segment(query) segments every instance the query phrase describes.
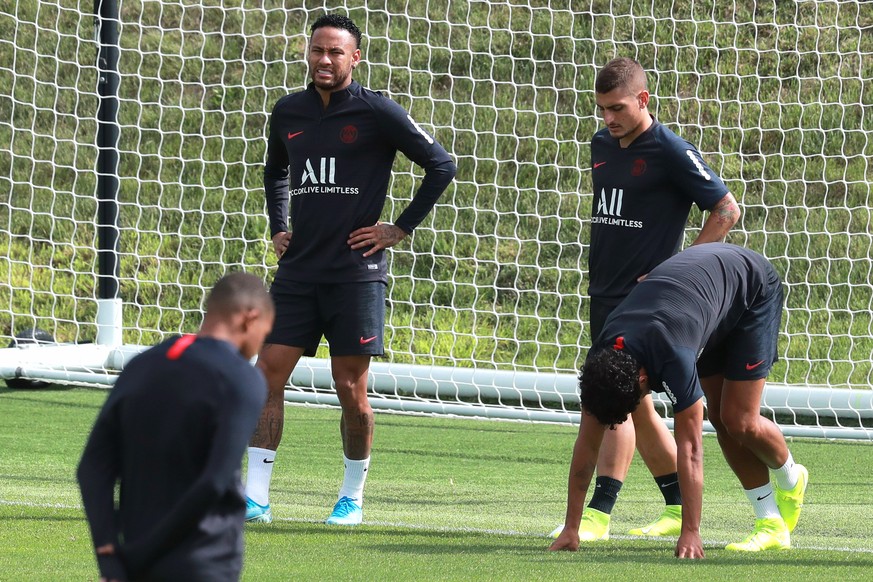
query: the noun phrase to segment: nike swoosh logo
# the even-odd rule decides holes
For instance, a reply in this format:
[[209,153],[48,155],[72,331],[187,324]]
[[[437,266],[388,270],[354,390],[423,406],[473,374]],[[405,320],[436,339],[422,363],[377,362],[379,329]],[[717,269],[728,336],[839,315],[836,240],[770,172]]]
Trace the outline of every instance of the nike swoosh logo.
[[746,370],[750,371],[753,370],[759,366],[765,361],[763,360],[753,364],[748,364],[747,362],[746,366],[745,364]]
[[668,487],[670,487],[678,483],[678,481],[674,481],[674,482],[663,484],[661,486],[662,489],[664,489]]
[[377,339],[377,336],[373,336],[369,338],[360,337],[360,344],[363,345],[368,344],[372,342]]
[[268,463],[266,464],[274,463],[274,461],[273,460],[263,459],[263,463]]
[[768,493],[767,495],[763,496],[757,497],[757,500],[760,501],[768,497],[773,493]]
[[304,131],[299,131],[295,133],[288,132],[287,139],[290,140],[302,134],[303,132]]
[[593,168],[595,169],[607,163],[608,162],[597,162],[599,163],[594,163],[594,164]]

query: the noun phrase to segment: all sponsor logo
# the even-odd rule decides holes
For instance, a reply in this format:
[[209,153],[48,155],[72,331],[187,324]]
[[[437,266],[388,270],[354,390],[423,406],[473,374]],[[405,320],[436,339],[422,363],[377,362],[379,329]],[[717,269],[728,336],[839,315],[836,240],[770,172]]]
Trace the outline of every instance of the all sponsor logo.
[[611,192],[609,195],[604,187],[601,191],[598,203],[597,212],[599,214],[620,217],[621,213],[623,197],[623,189],[619,188],[612,188]]
[[297,196],[305,194],[334,194],[357,195],[359,191],[358,187],[336,186],[337,162],[335,157],[322,157],[313,159],[309,158],[305,160],[300,180],[300,187],[289,190],[290,196]]
[[622,188],[613,188],[608,193],[606,188],[602,188],[598,198],[595,216],[592,217],[592,224],[601,224],[615,226],[620,226],[630,228],[643,228],[643,222],[636,220],[629,220],[622,217],[622,205],[624,192]]
[[[313,184],[335,184],[336,158],[332,157],[327,158],[323,157],[317,161],[317,165],[313,166],[311,159],[307,158],[304,170],[301,177],[301,185],[311,182]],[[316,166],[320,170],[316,174]]]

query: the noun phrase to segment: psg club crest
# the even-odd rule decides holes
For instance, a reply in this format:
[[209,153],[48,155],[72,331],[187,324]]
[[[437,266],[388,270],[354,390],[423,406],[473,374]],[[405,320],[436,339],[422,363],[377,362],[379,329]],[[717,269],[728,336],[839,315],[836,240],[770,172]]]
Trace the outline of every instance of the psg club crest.
[[632,167],[631,172],[632,176],[641,176],[646,171],[647,167],[646,161],[640,158],[635,160]]
[[350,144],[356,141],[358,135],[358,131],[355,125],[348,125],[343,127],[340,134],[340,138],[343,143]]

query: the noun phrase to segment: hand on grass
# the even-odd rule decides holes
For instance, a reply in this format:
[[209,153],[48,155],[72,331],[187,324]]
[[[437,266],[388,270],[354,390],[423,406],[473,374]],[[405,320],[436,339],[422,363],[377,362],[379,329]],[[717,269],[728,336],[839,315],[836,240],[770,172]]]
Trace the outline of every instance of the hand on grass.
[[701,539],[699,533],[687,533],[683,532],[680,536],[675,551],[675,557],[682,559],[700,559],[704,558],[704,552]]
[[579,546],[579,536],[578,531],[573,531],[569,530],[565,527],[564,529],[554,542],[549,546],[549,551],[577,551]]

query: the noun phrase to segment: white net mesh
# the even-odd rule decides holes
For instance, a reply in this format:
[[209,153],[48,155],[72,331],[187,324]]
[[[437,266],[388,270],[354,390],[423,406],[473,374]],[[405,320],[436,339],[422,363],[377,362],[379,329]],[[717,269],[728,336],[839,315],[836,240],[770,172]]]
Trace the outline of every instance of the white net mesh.
[[[369,2],[350,0],[341,8],[364,30],[364,65],[356,70],[357,80],[396,99],[454,155],[460,170],[456,181],[411,241],[392,251],[390,308],[386,339],[389,362],[523,372],[574,374],[588,345],[586,252],[591,200],[588,141],[598,127],[592,85],[598,67],[617,54],[637,58],[647,70],[657,118],[696,145],[740,201],[745,215],[728,240],[764,252],[783,273],[789,293],[774,383],[869,389],[873,372],[870,179],[873,154],[873,12],[865,2],[662,2],[651,0],[490,2],[437,0]],[[121,277],[125,343],[149,344],[168,334],[197,328],[204,291],[227,270],[243,268],[268,278],[275,261],[268,249],[262,175],[269,112],[277,99],[306,85],[305,47],[310,24],[332,6],[310,1],[289,9],[282,2],[127,0],[121,3],[120,175]],[[0,336],[6,340],[28,327],[44,328],[65,343],[95,339],[97,46],[91,0],[24,1],[0,4]],[[392,220],[410,199],[421,173],[400,155],[383,219]]]

